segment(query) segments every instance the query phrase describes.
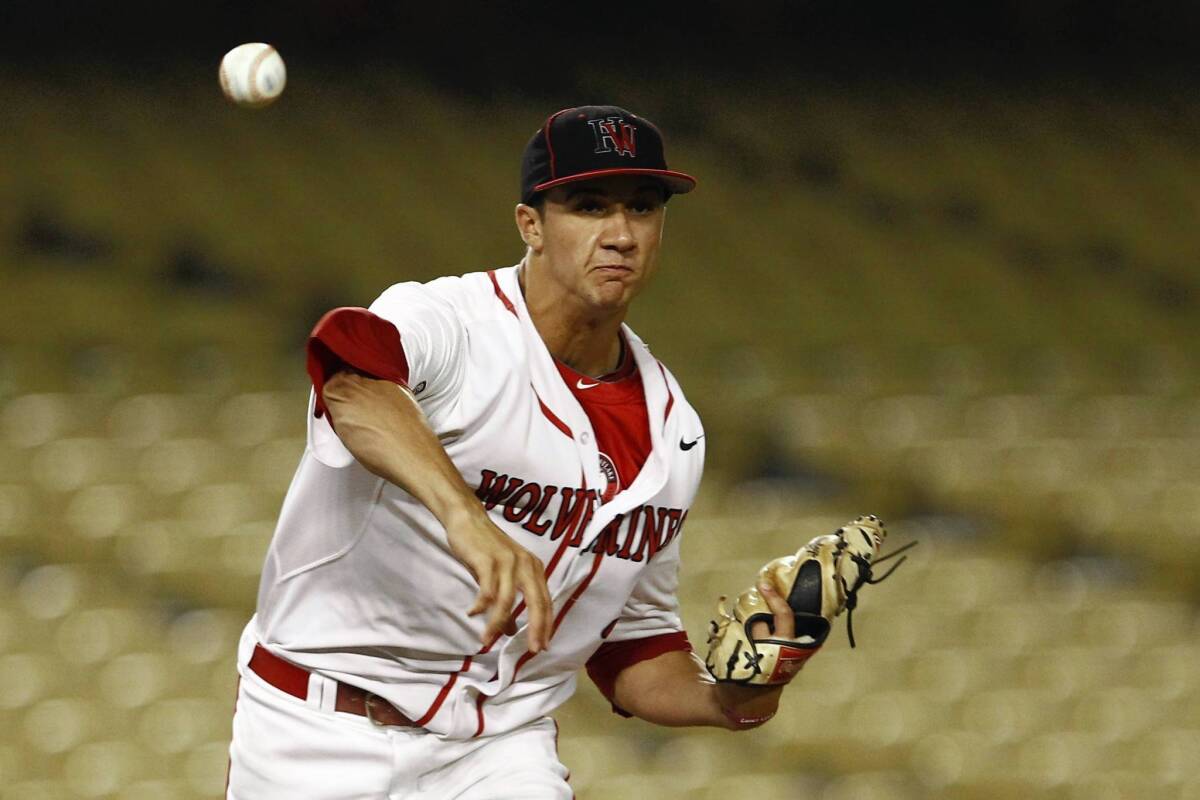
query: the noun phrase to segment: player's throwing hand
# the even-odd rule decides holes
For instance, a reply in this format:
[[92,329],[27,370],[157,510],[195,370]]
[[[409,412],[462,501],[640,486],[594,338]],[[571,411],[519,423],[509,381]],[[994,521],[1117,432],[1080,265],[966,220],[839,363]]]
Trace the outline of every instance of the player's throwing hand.
[[467,514],[462,521],[451,521],[446,528],[452,553],[469,569],[479,585],[479,592],[467,615],[474,616],[487,612],[487,623],[480,640],[488,649],[502,633],[512,635],[516,633],[515,617],[520,613],[519,608],[514,612],[515,593],[520,590],[529,613],[528,651],[535,654],[547,648],[552,632],[552,606],[541,560],[517,544],[494,525],[480,508],[477,513]]

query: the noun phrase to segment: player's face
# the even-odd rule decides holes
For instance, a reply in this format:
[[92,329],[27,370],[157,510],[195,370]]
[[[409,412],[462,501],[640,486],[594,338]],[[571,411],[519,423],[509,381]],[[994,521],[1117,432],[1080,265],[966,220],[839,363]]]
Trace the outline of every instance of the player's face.
[[606,178],[567,184],[548,191],[542,217],[542,255],[554,279],[589,305],[604,308],[622,307],[628,304],[648,282],[655,270],[665,217],[664,191],[657,181],[639,176],[614,176]]

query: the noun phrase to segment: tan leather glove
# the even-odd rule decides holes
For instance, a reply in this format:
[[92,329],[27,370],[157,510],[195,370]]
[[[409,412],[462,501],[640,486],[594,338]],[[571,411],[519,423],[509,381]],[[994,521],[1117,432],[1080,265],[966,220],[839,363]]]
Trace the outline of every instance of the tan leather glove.
[[[716,680],[749,685],[773,685],[787,683],[823,644],[828,635],[833,618],[856,605],[858,590],[865,584],[879,582],[892,571],[874,580],[870,567],[880,561],[880,551],[887,534],[883,522],[873,515],[859,517],[834,533],[814,538],[795,554],[772,560],[760,570],[756,584],[769,581],[795,612],[795,638],[754,638],[750,628],[756,621],[764,621],[774,631],[774,615],[756,587],[739,594],[730,610],[723,595],[717,604],[717,618],[710,623],[706,667]],[[853,628],[848,629],[853,647]]]

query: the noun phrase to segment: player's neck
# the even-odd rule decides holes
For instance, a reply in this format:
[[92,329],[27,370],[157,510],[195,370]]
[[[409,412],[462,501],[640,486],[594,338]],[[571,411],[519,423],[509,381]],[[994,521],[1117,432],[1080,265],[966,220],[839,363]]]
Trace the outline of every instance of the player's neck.
[[599,377],[615,371],[620,365],[621,352],[620,331],[626,312],[624,307],[607,312],[591,308],[569,293],[557,290],[556,284],[550,281],[530,281],[526,268],[520,271],[520,283],[530,317],[547,348],[554,357],[576,371],[588,376]]

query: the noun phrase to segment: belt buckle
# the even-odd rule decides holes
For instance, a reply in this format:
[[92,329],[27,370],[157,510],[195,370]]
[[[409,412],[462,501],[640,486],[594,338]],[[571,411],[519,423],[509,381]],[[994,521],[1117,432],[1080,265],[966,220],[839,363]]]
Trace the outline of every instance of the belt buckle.
[[387,703],[387,701],[370,692],[366,692],[364,700],[364,706],[365,714],[369,721],[373,724],[380,727],[387,727],[387,724],[375,718],[373,711],[373,702],[377,700],[383,703]]

